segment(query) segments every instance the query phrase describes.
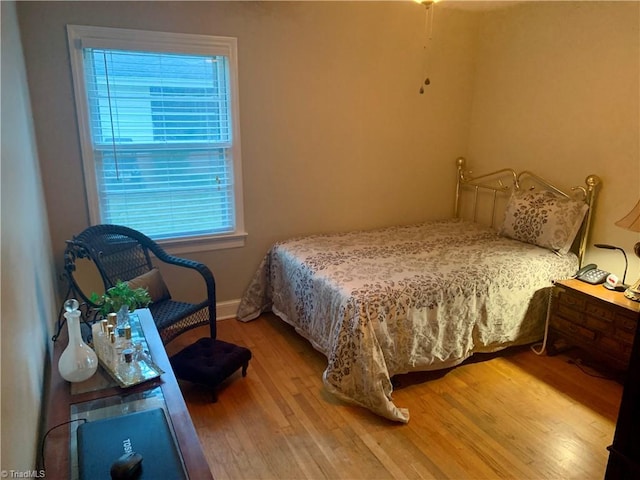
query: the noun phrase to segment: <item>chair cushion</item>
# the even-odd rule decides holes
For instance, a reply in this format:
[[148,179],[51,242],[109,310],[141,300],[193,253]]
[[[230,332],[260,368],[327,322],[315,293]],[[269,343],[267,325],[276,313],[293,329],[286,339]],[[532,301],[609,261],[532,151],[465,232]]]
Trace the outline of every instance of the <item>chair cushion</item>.
[[180,379],[213,387],[218,385],[240,368],[245,372],[252,355],[249,349],[219,340],[206,337],[200,339],[171,357],[170,361],[176,377]]

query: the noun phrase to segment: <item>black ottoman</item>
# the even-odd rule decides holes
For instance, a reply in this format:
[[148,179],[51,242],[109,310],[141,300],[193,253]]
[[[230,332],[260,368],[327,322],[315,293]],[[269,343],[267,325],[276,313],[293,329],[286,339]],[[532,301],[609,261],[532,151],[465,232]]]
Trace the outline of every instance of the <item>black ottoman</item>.
[[171,357],[170,361],[174,372],[177,378],[211,387],[213,392],[213,402],[217,401],[217,394],[216,387],[236,371],[242,367],[242,377],[246,376],[248,365],[252,355],[249,349],[219,340],[206,337],[200,339]]

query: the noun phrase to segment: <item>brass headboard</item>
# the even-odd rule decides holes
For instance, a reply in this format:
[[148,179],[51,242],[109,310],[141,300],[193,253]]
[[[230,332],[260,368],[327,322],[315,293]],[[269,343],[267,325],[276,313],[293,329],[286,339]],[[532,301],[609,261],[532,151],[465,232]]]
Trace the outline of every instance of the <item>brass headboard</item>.
[[488,207],[490,219],[489,224],[495,228],[497,220],[498,204],[499,199],[507,199],[515,190],[533,189],[537,187],[552,191],[567,198],[575,198],[579,196],[589,207],[578,236],[576,253],[579,259],[579,264],[582,265],[588,241],[594,207],[597,194],[601,181],[597,175],[589,175],[585,180],[585,185],[573,187],[567,192],[541,177],[529,171],[516,172],[512,169],[506,168],[477,176],[473,176],[471,171],[466,169],[466,160],[461,157],[456,160],[457,170],[457,179],[454,214],[457,219],[463,217],[461,201],[464,189],[470,189],[473,196],[470,208],[470,216],[473,221],[477,221],[478,213],[479,197],[480,193],[485,195],[483,206],[488,203]]

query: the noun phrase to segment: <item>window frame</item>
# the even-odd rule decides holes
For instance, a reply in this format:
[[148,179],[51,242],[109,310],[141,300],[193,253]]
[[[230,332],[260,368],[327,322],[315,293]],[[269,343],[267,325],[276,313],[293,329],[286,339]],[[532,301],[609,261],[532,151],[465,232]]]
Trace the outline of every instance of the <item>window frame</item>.
[[181,253],[239,247],[244,246],[247,234],[244,225],[243,198],[238,83],[237,39],[232,37],[201,35],[115,28],[74,25],[67,25],[67,31],[72,73],[85,188],[90,221],[92,225],[103,223],[101,217],[96,175],[96,166],[93,154],[86,86],[85,81],[83,48],[94,48],[201,55],[216,55],[228,57],[232,140],[231,146],[235,226],[235,230],[229,233],[156,240],[173,253]]

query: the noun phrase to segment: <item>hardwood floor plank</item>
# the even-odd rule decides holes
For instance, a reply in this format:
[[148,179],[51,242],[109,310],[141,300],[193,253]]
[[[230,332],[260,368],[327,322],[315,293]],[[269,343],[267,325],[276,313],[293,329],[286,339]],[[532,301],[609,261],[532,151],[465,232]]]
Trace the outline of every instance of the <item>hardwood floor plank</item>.
[[[324,390],[321,377],[327,360],[289,326],[269,313],[248,324],[229,319],[218,322],[218,338],[249,347],[253,355],[246,378],[237,373],[221,386],[218,403],[211,403],[211,394],[203,387],[181,382],[182,390],[215,479],[370,479],[387,478],[410,479],[489,479],[504,478],[599,479],[603,478],[623,387],[572,362],[568,356],[538,356],[525,347],[495,354],[479,355],[470,361],[444,372],[423,372],[395,377],[393,399],[398,406],[409,408],[412,417],[407,425],[390,422],[361,408],[343,403]],[[185,333],[166,348],[171,355],[206,334],[205,328]]]

